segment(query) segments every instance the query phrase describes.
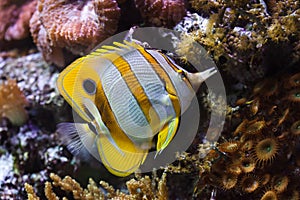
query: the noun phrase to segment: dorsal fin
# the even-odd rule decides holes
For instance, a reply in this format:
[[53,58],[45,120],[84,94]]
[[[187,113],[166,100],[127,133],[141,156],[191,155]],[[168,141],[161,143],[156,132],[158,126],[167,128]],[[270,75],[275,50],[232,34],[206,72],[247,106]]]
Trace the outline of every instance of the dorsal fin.
[[124,40],[123,43],[117,42],[113,42],[113,45],[104,45],[94,51],[85,57],[96,56],[104,56],[108,54],[116,54],[120,56],[123,52],[124,53],[128,52],[128,50],[132,50],[136,49],[143,48],[143,47],[139,45],[134,42],[131,42]]

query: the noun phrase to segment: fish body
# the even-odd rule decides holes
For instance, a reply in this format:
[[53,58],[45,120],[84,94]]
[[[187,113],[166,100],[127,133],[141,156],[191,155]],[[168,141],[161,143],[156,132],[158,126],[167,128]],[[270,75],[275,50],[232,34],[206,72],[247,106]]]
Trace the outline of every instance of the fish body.
[[[178,128],[180,115],[186,110],[195,94],[195,90],[207,78],[216,71],[209,70],[192,74],[183,69],[167,56],[157,50],[146,49],[133,42],[124,41],[124,43],[114,43],[115,46],[104,46],[92,53],[75,61],[64,70],[59,76],[57,83],[58,90],[66,100],[86,123],[77,123],[73,124],[63,123],[58,126],[58,132],[64,134],[69,138],[74,138],[74,134],[78,134],[83,144],[95,157],[100,159],[110,172],[118,176],[126,176],[137,170],[144,161],[149,150],[152,146],[154,136],[158,134],[156,149],[158,154],[166,148],[175,135]],[[76,150],[80,142],[70,139],[71,149]]]

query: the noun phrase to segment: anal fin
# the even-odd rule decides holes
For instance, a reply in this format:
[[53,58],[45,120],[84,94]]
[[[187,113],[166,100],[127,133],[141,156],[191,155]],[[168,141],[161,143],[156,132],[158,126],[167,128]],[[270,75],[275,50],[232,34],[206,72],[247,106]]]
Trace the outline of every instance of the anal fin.
[[[122,149],[122,153],[119,152],[119,151],[110,141],[105,135],[103,135],[97,138],[97,145],[99,149],[98,149],[102,162],[109,171],[114,175],[123,177],[128,175],[136,171],[144,161],[147,155],[148,151],[149,150],[143,150],[138,148],[137,147],[135,152],[132,152],[126,151],[126,147]],[[128,149],[132,149],[133,147],[132,148],[133,143],[129,143],[128,145]]]

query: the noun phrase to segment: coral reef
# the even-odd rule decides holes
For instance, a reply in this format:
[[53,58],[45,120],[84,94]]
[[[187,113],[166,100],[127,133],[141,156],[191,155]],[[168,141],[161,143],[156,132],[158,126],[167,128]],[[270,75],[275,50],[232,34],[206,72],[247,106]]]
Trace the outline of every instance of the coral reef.
[[[77,165],[76,163],[71,163],[72,158],[62,147],[58,146],[59,142],[54,133],[58,119],[69,116],[62,114],[66,111],[63,105],[63,100],[55,90],[55,81],[58,73],[46,64],[40,53],[34,53],[23,57],[0,59],[0,64],[1,84],[1,93],[4,86],[5,92],[10,94],[1,94],[0,99],[10,99],[9,103],[12,107],[9,112],[19,109],[17,113],[18,120],[21,112],[26,112],[26,120],[28,118],[27,122],[22,127],[17,127],[15,121],[0,117],[0,188],[0,199],[24,199],[25,195],[23,190],[23,186],[25,182],[33,184],[35,188],[41,188],[41,183],[37,182],[46,180],[51,171],[65,175],[65,173],[72,174]],[[28,105],[25,111],[23,107],[17,108],[22,105]],[[21,102],[26,99],[26,103],[22,104],[16,102]],[[1,115],[6,113],[1,111]]]
[[65,66],[65,58],[62,50],[65,49],[76,55],[83,55],[88,53],[99,43],[116,32],[120,15],[120,10],[115,0],[99,1],[101,0],[69,1],[43,0],[39,0],[37,4],[37,9],[30,21],[30,30],[34,41],[38,48],[43,54],[46,61],[52,62],[59,66]]
[[0,84],[0,119],[3,118],[7,118],[13,125],[20,126],[25,123],[28,118],[27,112],[25,108],[28,104],[28,103],[24,95],[17,85],[16,80],[8,79],[9,80],[4,80],[2,84]]
[[[45,190],[44,188],[45,195],[48,200],[54,200],[59,198],[53,190],[53,186],[58,187],[63,191],[72,193],[74,199],[84,200],[103,199],[124,199],[137,200],[142,199],[163,200],[167,200],[166,173],[162,174],[161,178],[156,177],[156,175],[154,172],[152,179],[148,176],[142,177],[140,175],[136,175],[136,178],[130,180],[126,182],[126,184],[129,194],[116,190],[106,182],[100,180],[100,187],[98,187],[94,180],[90,178],[86,189],[82,188],[80,184],[76,180],[71,178],[70,176],[66,176],[62,179],[57,175],[51,172],[50,177],[52,179],[52,183],[48,182],[45,183]],[[25,188],[27,192],[29,200],[38,200],[40,199],[34,191],[33,187],[29,184],[25,182]],[[65,195],[62,199],[67,199]]]
[[135,0],[136,7],[140,10],[141,14],[145,21],[151,25],[168,27],[172,27],[181,21],[186,14],[186,10],[184,1],[182,0]]
[[29,21],[36,8],[36,0],[26,0],[18,1],[4,0],[0,2],[0,50],[4,48],[5,41],[20,40],[27,38],[30,36],[29,27]]
[[[282,1],[279,3],[273,3],[271,8],[263,2],[249,1],[235,1],[235,3],[224,1],[198,1],[191,0],[190,2],[193,8],[196,9],[201,16],[200,17],[183,21],[183,23],[194,20],[194,26],[186,31],[188,35],[205,47],[211,53],[219,68],[226,71],[241,82],[247,82],[256,80],[285,67],[291,66],[299,60],[300,22],[300,3],[292,0]],[[184,36],[178,51],[183,55],[189,54],[191,47],[187,44],[191,41]],[[205,23],[205,27],[201,29],[202,23]]]
[[4,125],[3,121],[1,121],[0,148],[1,146],[0,157],[1,170],[0,181],[0,199],[24,199],[25,197],[23,187],[26,182],[34,185],[35,188],[41,188],[43,183],[47,180],[47,178],[52,171],[63,174],[67,173],[72,175],[76,166],[76,165],[70,163],[71,157],[65,154],[62,147],[57,146],[57,140],[54,134],[50,134],[46,131],[43,131],[29,121],[29,125],[22,126],[19,131],[8,125]]
[[[216,197],[221,196],[229,200],[231,196],[240,199],[274,199],[299,198],[299,192],[300,186],[298,180],[300,178],[299,151],[300,146],[299,129],[299,102],[294,100],[294,98],[299,98],[299,85],[295,83],[295,77],[299,77],[299,69],[295,72],[291,73],[284,73],[259,82],[249,90],[248,96],[244,96],[245,100],[241,101],[237,99],[238,104],[233,105],[232,109],[234,110],[230,118],[228,118],[222,136],[217,144],[201,144],[194,153],[180,155],[185,159],[179,159],[177,165],[172,165],[167,168],[167,171],[181,173],[199,173],[199,179],[195,187],[194,196],[200,199],[208,199],[213,192]],[[203,150],[205,145],[209,146],[207,156],[203,159],[199,158]],[[273,84],[267,84],[271,79]]]
[[[46,61],[62,67],[74,60],[76,56],[88,54],[98,44],[118,31],[126,30],[135,25],[145,23],[149,25],[172,27],[178,23],[186,13],[185,4],[183,0],[157,1],[126,1],[106,0],[108,1],[94,0],[75,1],[69,0],[65,1],[43,0],[24,0],[18,4],[13,1],[6,0],[0,3],[0,50],[5,50],[17,47],[13,45],[8,45],[7,41],[16,40],[27,39],[19,49],[28,47],[28,39],[30,32],[34,42]],[[139,9],[144,20],[140,16]],[[119,6],[123,9],[122,11]]]
[[[0,2],[0,49],[6,52],[0,52],[0,105],[7,98],[14,96],[8,105],[15,105],[4,112],[0,111],[0,199],[78,199],[227,199],[262,199],[300,199],[300,128],[299,104],[300,100],[300,75],[299,71],[300,55],[300,4],[298,0],[236,1],[189,0],[189,7],[181,0],[134,0],[77,0],[31,0],[13,1],[5,0]],[[228,95],[227,117],[222,134],[218,142],[210,143],[203,139],[209,122],[209,110],[224,111],[224,99],[219,99],[218,94],[198,92],[198,97],[203,100],[201,104],[201,118],[204,122],[187,152],[178,153],[178,160],[164,168],[151,175],[137,175],[126,178],[117,178],[108,173],[101,164],[89,160],[86,153],[83,158],[73,156],[60,142],[61,138],[55,133],[57,123],[72,120],[72,113],[70,108],[59,95],[55,88],[55,81],[59,70],[54,66],[47,64],[44,60],[62,67],[74,58],[70,54],[80,55],[88,53],[93,47],[107,37],[136,25],[145,26],[149,25],[171,27],[179,23],[174,29],[182,32],[182,40],[177,47],[178,54],[186,56],[180,61],[183,66],[188,61],[202,65],[204,58],[196,56],[199,49],[192,43],[197,42],[207,50],[215,61],[222,74]],[[29,19],[35,9],[35,13],[31,19],[30,26],[32,37],[40,53],[36,53],[37,49],[24,51],[12,41],[25,39],[29,37],[28,27]],[[12,112],[20,104],[21,113],[26,113],[26,123],[16,122],[6,115],[6,111]],[[15,92],[6,95],[9,88]],[[22,95],[18,99],[15,94]]]

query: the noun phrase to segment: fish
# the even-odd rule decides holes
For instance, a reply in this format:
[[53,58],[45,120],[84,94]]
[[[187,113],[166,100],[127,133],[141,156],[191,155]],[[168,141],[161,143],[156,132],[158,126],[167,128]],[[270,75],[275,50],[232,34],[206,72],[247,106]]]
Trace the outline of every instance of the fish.
[[202,83],[217,71],[213,68],[201,72],[191,73],[179,66],[167,55],[156,49],[145,48],[136,42],[124,40],[123,42],[113,42],[113,46],[104,45],[93,52],[76,60],[64,69],[59,75],[57,81],[57,87],[59,92],[83,121],[73,123],[65,122],[58,124],[57,131],[67,140],[68,146],[72,153],[77,154],[83,146],[96,158],[100,160],[109,171],[116,176],[125,177],[136,171],[144,162],[151,148],[156,148],[156,155],[160,154],[170,143],[176,134],[180,123],[180,117],[188,108],[197,90]]

